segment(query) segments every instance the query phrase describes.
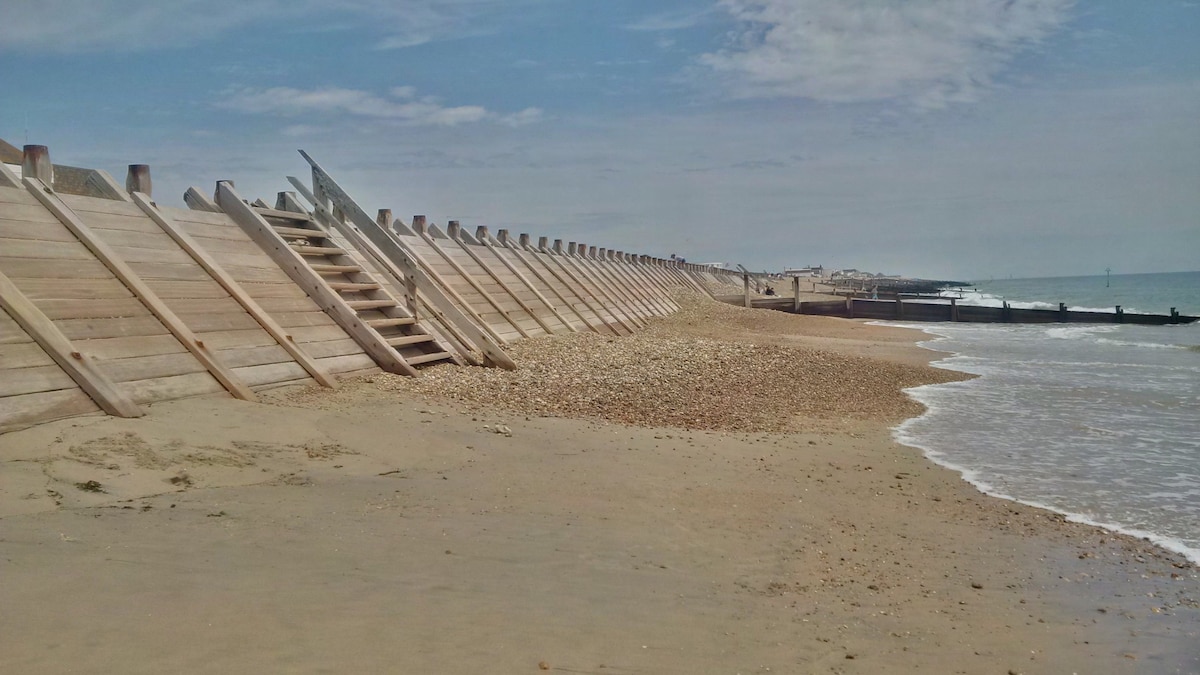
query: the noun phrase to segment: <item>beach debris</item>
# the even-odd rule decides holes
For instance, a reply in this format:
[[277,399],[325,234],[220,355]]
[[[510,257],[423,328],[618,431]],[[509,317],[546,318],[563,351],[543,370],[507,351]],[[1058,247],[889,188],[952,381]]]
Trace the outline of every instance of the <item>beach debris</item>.
[[105,493],[102,484],[95,480],[89,480],[87,481],[75,483],[75,486],[82,491],[96,493]]
[[550,670],[551,668],[547,661],[539,661],[538,666],[539,670]]

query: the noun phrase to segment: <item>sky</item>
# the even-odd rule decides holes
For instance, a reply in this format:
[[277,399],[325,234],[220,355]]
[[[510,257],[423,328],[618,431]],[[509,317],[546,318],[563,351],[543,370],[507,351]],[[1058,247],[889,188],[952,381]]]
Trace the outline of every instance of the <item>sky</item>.
[[150,164],[157,202],[179,206],[189,185],[211,193],[216,180],[232,179],[243,196],[272,202],[290,175],[307,178],[308,166],[295,150],[305,149],[369,212],[388,207],[404,221],[419,213],[440,224],[447,220],[635,252],[771,270],[810,265],[954,280],[1200,270],[1200,0],[172,0],[5,0],[0,7],[0,137],[15,145],[47,144],[54,162],[109,170],[122,183],[128,163]]

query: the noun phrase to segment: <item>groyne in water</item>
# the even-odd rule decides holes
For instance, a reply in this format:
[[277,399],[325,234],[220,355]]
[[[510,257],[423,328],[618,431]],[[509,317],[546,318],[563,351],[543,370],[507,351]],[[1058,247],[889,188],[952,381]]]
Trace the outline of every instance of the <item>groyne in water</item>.
[[750,298],[750,306],[793,313],[851,318],[929,322],[1018,323],[1105,323],[1151,325],[1183,324],[1198,321],[1200,317],[1181,315],[1173,308],[1166,314],[1125,313],[1119,305],[1111,312],[1083,311],[1070,310],[1062,303],[1058,309],[1031,309],[1010,307],[1006,303],[1000,307],[969,305],[960,304],[953,298],[943,301],[914,300],[901,297],[886,300],[855,298],[825,301],[796,301],[793,297]]
[[372,217],[306,153],[311,183],[288,177],[293,190],[278,192],[272,203],[242,198],[231,181],[219,181],[211,197],[194,187],[184,195],[185,210],[153,202],[150,167],[130,164],[124,187],[103,171],[53,165],[47,147],[31,145],[20,151],[0,140],[0,433],[53,419],[99,412],[136,418],[147,403],[201,395],[225,395],[253,401],[262,388],[311,382],[334,388],[340,378],[383,371],[414,376],[436,362],[513,368],[504,347],[515,340],[566,332],[624,335],[639,330],[649,317],[675,312],[674,292],[729,293],[741,287],[740,275],[718,268],[555,239],[477,228],[472,235],[454,220],[439,228],[419,215],[404,223],[385,208]]

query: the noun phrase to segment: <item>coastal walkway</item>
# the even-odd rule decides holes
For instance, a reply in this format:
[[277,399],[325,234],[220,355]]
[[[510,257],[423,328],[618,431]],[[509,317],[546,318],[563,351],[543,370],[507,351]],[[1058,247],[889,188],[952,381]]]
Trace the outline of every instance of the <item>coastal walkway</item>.
[[515,368],[504,347],[517,340],[570,332],[628,335],[644,327],[648,318],[676,312],[674,293],[729,294],[741,288],[741,275],[726,270],[584,244],[478,227],[472,235],[452,220],[442,229],[419,215],[406,224],[383,208],[372,218],[306,153],[312,182],[289,178],[293,190],[278,193],[271,204],[241,197],[232,181],[219,181],[211,197],[194,187],[184,195],[185,210],[156,204],[148,166],[130,164],[124,187],[104,171],[52,164],[47,147],[30,145],[20,150],[0,140],[0,433],[63,417],[100,413],[136,418],[148,403],[195,396],[222,395],[253,401],[260,390],[296,383],[336,387],[339,379],[384,371],[418,377],[422,368],[439,363]]

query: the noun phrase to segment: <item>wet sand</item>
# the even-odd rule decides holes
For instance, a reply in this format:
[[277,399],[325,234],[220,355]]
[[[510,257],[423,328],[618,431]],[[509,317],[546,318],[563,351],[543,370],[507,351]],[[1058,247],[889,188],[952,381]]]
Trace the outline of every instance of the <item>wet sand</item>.
[[[559,339],[552,348],[530,344],[516,373],[463,369],[414,381],[382,376],[348,383],[336,391],[277,389],[264,405],[214,398],[157,404],[143,420],[81,417],[0,436],[0,670],[26,673],[93,672],[767,673],[1185,673],[1200,670],[1200,580],[1195,567],[1144,542],[1061,520],[1053,514],[980,495],[950,472],[891,440],[889,428],[911,411],[894,386],[930,372],[911,332],[839,320],[700,306],[652,326],[638,341],[619,345],[642,355],[704,353],[715,340],[751,362],[775,363],[776,349],[795,349],[813,369],[804,389],[782,386],[759,392],[711,367],[700,382],[687,373],[707,366],[688,360],[648,369],[660,390],[743,387],[729,401],[692,399],[695,409],[673,426],[644,426],[680,404],[650,387],[641,405],[616,396],[568,396],[569,404],[537,406],[556,387],[613,387],[604,369],[581,360],[599,346],[586,338]],[[785,400],[802,413],[785,419],[738,413],[747,396],[756,411]],[[537,359],[575,364],[572,382],[548,379],[553,369]],[[838,363],[838,378],[817,378],[821,363]]]

